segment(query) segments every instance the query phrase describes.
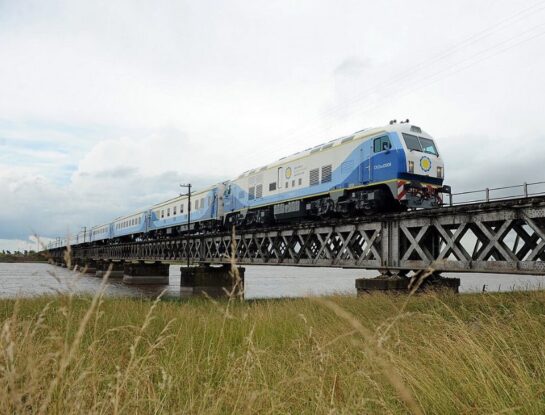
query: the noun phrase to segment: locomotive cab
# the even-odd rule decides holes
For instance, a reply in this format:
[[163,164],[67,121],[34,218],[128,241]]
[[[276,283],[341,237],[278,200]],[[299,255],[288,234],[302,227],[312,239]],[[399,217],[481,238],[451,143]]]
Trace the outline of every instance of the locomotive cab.
[[442,202],[442,194],[450,191],[449,186],[443,186],[444,174],[444,164],[433,138],[419,127],[407,123],[399,125],[398,135],[405,155],[405,163],[399,174],[398,189],[398,199],[401,205],[408,208],[428,208],[440,206]]

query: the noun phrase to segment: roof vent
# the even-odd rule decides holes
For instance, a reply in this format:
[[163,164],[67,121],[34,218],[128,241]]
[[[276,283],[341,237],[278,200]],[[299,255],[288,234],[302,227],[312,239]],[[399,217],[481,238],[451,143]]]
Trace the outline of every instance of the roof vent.
[[410,128],[410,130],[411,132],[422,133],[422,131],[420,127],[413,125]]

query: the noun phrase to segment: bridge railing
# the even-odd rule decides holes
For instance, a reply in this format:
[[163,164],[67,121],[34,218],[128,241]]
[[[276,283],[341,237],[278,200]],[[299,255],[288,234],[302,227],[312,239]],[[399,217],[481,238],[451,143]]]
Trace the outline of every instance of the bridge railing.
[[523,183],[518,185],[487,188],[450,194],[445,201],[445,204],[450,206],[474,203],[479,203],[512,199],[521,198],[525,198],[545,195],[545,181],[541,181],[539,182]]

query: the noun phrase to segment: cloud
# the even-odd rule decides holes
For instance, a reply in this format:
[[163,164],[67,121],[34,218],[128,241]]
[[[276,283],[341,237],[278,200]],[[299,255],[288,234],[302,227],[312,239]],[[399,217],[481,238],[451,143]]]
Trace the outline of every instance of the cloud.
[[42,250],[48,243],[54,240],[50,238],[38,238],[34,235],[30,235],[25,239],[0,239],[0,251],[19,251],[23,252],[32,250],[37,252]]
[[14,166],[0,163],[0,199],[4,201],[0,206],[0,229],[2,238],[22,238],[32,232],[52,237],[77,232],[83,225],[88,227],[108,222],[121,215],[147,208],[158,202],[175,196],[180,193],[179,183],[191,182],[196,189],[229,179],[229,164],[216,166],[208,172],[198,167],[205,165],[209,157],[220,157],[197,143],[193,143],[181,131],[169,129],[155,132],[149,136],[123,137],[98,141],[79,162],[67,184],[58,184],[42,174],[36,167]]
[[[160,4],[133,1],[91,2],[24,0],[0,3],[0,54],[9,64],[0,65],[0,237],[24,239],[35,230],[53,236],[81,226],[99,223],[177,194],[180,181],[205,186],[311,146],[368,127],[383,125],[391,119],[409,118],[434,136],[446,161],[447,182],[460,189],[540,179],[539,154],[543,153],[541,105],[545,81],[545,55],[534,52],[543,47],[544,38],[526,39],[522,34],[541,22],[545,12],[532,3],[501,3],[493,8],[467,0],[447,4],[416,0],[407,8],[405,2],[315,1],[190,1],[166,0]],[[513,39],[525,41],[503,53],[492,55],[497,45],[512,46]]]

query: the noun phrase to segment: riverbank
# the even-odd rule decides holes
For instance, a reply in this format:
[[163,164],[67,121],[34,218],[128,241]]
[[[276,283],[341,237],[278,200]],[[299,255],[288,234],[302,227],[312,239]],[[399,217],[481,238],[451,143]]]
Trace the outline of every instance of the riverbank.
[[0,263],[45,263],[49,260],[43,255],[38,253],[24,254],[12,254],[0,253]]
[[188,302],[124,299],[53,297],[18,300],[0,300],[0,413],[43,412],[66,413],[345,413],[490,413],[498,412],[545,413],[545,291],[500,294],[422,295],[408,299],[403,296],[333,297],[318,299],[231,301],[192,300]]

